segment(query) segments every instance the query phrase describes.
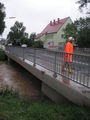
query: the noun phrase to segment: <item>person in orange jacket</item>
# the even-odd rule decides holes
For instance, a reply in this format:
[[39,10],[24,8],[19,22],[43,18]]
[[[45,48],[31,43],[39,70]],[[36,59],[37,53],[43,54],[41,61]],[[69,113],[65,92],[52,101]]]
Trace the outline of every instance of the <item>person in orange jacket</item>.
[[74,40],[73,37],[69,37],[68,40],[67,45],[66,43],[65,49],[64,62],[62,66],[62,72],[66,71],[67,69],[70,74],[72,71],[72,69],[71,65],[72,61],[73,49],[73,45],[72,41]]

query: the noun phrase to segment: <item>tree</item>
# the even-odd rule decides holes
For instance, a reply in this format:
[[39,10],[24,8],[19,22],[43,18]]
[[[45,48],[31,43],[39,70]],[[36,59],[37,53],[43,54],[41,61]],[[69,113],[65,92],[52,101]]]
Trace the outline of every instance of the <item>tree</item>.
[[90,4],[90,0],[80,0],[76,2],[81,5],[79,7],[79,8],[83,8],[85,5],[86,7],[89,2]]
[[68,24],[64,30],[64,35],[63,33],[62,37],[67,38],[69,36],[73,36],[76,41],[77,45],[80,47],[88,47],[86,48],[90,47],[90,19],[88,16],[87,18],[83,19],[85,18],[81,18],[78,20],[74,21],[74,23],[72,24]]
[[68,24],[65,29],[63,29],[64,34],[62,34],[62,36],[65,40],[66,38],[66,42],[71,35],[76,41],[77,39],[78,33],[77,28],[73,22],[72,24]]
[[33,44],[34,42],[36,37],[36,33],[32,33],[31,32],[30,39],[32,42]]
[[0,34],[1,36],[4,30],[5,26],[5,24],[4,19],[6,15],[5,13],[5,9],[4,5],[0,2]]
[[77,43],[79,47],[83,47],[90,48],[90,18],[88,17],[84,19],[82,18],[78,19],[80,20],[75,21],[74,25],[75,23],[75,25],[78,29],[79,36],[78,37]]
[[43,48],[43,42],[39,40],[40,41],[35,41],[36,35],[36,33],[31,33],[30,38],[28,40],[28,46],[30,46],[36,48]]
[[35,40],[36,36],[36,33],[31,33],[29,38],[28,41],[28,46],[32,46],[33,48]]
[[[90,0],[80,0],[76,2],[79,4],[80,4],[79,8],[82,12],[82,8],[87,7],[88,4],[90,4]],[[87,13],[90,14],[90,10],[89,8]]]
[[85,28],[81,30],[80,29],[79,34],[80,34],[77,42],[78,46],[84,48],[90,48],[90,29],[86,28]]
[[20,22],[16,21],[13,27],[10,28],[10,30],[11,30],[7,36],[8,42],[10,42],[14,45],[18,45],[23,44],[27,41],[24,40],[28,39],[28,33],[25,32],[26,28],[24,27],[22,22]]
[[43,48],[43,42],[39,40],[40,41],[35,41],[34,44],[34,48]]

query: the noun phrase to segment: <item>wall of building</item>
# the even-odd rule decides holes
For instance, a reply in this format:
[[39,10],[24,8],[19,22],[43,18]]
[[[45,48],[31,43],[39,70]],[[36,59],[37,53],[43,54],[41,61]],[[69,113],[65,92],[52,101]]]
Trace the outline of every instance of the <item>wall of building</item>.
[[70,23],[71,25],[72,21],[70,18],[70,16],[67,20],[57,33],[54,37],[54,45],[60,45],[61,42],[61,45],[67,41],[63,38],[62,37],[63,32],[64,34],[63,30],[66,26],[66,25]]
[[44,46],[46,48],[48,48],[48,46],[54,45],[54,37],[56,33],[52,33],[54,34],[47,34],[45,35]]
[[63,46],[64,46],[64,45],[66,41],[63,37],[62,39],[63,30],[66,26],[66,25],[70,23],[71,25],[72,21],[70,18],[71,17],[69,17],[59,30],[57,33],[46,34],[41,36],[38,40],[40,40],[44,42],[44,47],[47,48],[49,48],[47,47],[51,45],[56,46],[60,46],[58,47]]

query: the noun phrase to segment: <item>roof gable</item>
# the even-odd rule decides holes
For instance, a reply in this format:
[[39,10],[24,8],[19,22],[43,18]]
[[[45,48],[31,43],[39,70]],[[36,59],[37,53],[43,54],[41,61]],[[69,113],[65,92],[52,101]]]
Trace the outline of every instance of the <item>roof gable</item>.
[[55,33],[59,32],[58,31],[66,21],[69,17],[65,17],[67,18],[60,19],[58,18],[56,22],[54,19],[53,23],[51,20],[50,22],[43,30],[40,34],[37,34],[37,38],[38,38],[43,35],[46,34]]

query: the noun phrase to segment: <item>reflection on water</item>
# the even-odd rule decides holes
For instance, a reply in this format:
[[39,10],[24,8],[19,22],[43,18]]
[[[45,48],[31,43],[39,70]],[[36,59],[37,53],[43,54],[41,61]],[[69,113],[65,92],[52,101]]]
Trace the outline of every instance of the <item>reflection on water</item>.
[[6,64],[8,63],[0,64],[0,86],[4,86],[7,85],[12,88],[13,88],[18,91],[21,96],[35,97],[39,97],[40,95],[40,80],[38,83],[38,81],[34,76],[30,75],[31,74],[27,72],[27,71],[17,64],[13,62],[12,64]]

